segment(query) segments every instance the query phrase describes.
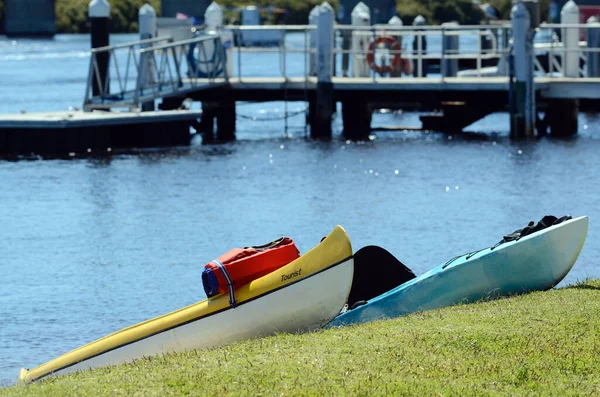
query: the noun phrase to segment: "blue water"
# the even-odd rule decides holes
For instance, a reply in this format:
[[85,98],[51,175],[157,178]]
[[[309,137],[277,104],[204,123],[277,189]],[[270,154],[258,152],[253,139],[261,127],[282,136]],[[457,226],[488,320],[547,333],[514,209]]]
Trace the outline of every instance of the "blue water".
[[[349,143],[340,138],[341,122],[335,121],[335,138],[330,142],[305,141],[304,115],[291,117],[287,132],[283,120],[284,104],[280,103],[238,104],[237,142],[213,147],[199,146],[121,153],[106,157],[40,161],[0,161],[0,383],[11,384],[21,367],[32,367],[114,330],[204,299],[200,275],[204,264],[232,247],[265,243],[285,234],[293,238],[304,253],[339,223],[347,229],[355,249],[371,243],[383,246],[420,274],[458,254],[494,244],[504,235],[547,214],[591,217],[588,238],[579,259],[564,283],[600,276],[600,214],[596,190],[600,183],[600,119],[598,115],[581,114],[579,135],[570,141],[545,138],[527,144],[508,140],[508,115],[494,114],[468,128],[473,137],[405,131],[380,133],[367,143]],[[0,40],[0,113],[64,110],[81,106],[88,63],[89,36],[58,36],[53,40]],[[375,115],[373,125],[419,125],[416,113],[389,113]],[[257,70],[271,65],[262,56],[249,56],[246,62]],[[291,103],[287,111],[302,111],[304,103]],[[132,36],[114,36],[112,42],[130,40]]]

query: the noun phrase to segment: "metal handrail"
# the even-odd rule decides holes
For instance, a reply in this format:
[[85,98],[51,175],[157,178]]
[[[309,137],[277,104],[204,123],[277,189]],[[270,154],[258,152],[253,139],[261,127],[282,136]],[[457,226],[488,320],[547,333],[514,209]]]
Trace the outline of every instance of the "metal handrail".
[[91,50],[92,53],[96,53],[120,49],[130,47],[138,46],[142,46],[159,42],[164,41],[173,42],[173,38],[169,36],[162,36],[164,37],[159,37],[141,40],[137,41],[127,42],[115,45],[93,48]]
[[[176,42],[169,37],[161,37],[99,48],[91,51],[90,64],[83,108],[87,110],[117,107],[136,108],[142,103],[168,96],[179,95],[207,84],[228,84],[229,78],[224,62],[223,46],[219,35],[208,35]],[[103,77],[99,61],[100,54],[110,66]],[[193,60],[189,57],[194,45],[204,57]],[[195,73],[203,67],[209,80],[198,77]],[[213,56],[209,59],[207,47],[208,43],[212,46]],[[126,55],[126,63],[124,69],[120,62],[118,53],[123,59]],[[216,77],[224,77],[217,83]],[[111,91],[111,80],[115,88]],[[91,95],[92,87],[96,92]],[[186,66],[187,72],[183,71]]]

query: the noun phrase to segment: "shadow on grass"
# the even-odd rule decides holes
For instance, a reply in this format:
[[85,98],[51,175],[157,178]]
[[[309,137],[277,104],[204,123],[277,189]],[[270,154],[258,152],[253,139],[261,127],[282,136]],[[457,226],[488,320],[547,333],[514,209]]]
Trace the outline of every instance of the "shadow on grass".
[[596,290],[600,290],[600,280],[590,279],[592,278],[587,278],[576,282],[571,285],[564,287],[567,289],[583,289]]
[[573,285],[565,288],[572,289],[580,289],[599,290],[600,292],[600,286],[596,285],[593,285],[585,283],[583,284]]

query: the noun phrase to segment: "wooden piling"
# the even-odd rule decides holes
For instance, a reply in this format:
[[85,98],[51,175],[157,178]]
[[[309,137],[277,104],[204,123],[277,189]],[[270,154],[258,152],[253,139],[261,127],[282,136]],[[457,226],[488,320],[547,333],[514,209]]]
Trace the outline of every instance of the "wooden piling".
[[512,90],[514,97],[514,105],[511,109],[510,120],[510,135],[512,139],[519,139],[533,137],[535,132],[535,91],[533,85],[533,35],[531,31],[531,20],[529,12],[523,3],[519,2],[512,8],[511,15],[514,43],[514,60],[515,82],[511,82],[513,85]]
[[[575,99],[556,99],[549,101],[546,116],[546,121],[550,129],[551,136],[559,137],[568,137],[577,133],[578,127],[579,102]],[[565,77],[579,77],[579,43],[580,33],[578,27],[565,27],[562,32],[563,45],[565,49],[565,54],[563,58],[563,73]],[[580,14],[579,9],[574,0],[569,0],[563,7],[561,11],[561,23],[570,25],[579,23]]]
[[[138,16],[138,22],[140,38],[141,40],[150,39],[156,37],[157,31],[157,19],[155,10],[148,2],[139,9]],[[138,79],[140,79],[143,87],[152,82],[153,74],[153,62],[151,62],[152,53],[144,53],[140,63],[139,74]],[[140,105],[142,111],[155,111],[155,104],[153,100],[151,101],[143,102]]]
[[578,130],[578,117],[579,105],[577,100],[571,99],[549,99],[544,121],[549,127],[551,135],[555,137],[569,137],[575,135]]
[[219,106],[219,102],[209,102],[205,101],[207,102],[202,102],[202,113],[198,127],[197,131],[202,134],[202,144],[210,144],[215,142],[215,119],[216,119]]
[[371,131],[372,109],[369,103],[359,98],[350,98],[350,99],[342,101],[343,136],[347,139],[358,141],[367,140]]
[[[110,5],[107,0],[92,0],[89,4],[88,11],[88,15],[90,19],[91,29],[91,47],[94,48],[109,46],[109,29]],[[92,80],[92,90],[93,96],[98,96],[103,92],[109,92],[108,88],[110,83],[108,80],[109,76],[109,60],[110,62],[109,52],[100,52],[96,56],[98,67],[97,74],[94,68]]]
[[236,112],[235,101],[231,99],[227,99],[220,102],[218,107],[216,110],[217,132],[217,142],[221,143],[233,141],[236,139],[235,133],[236,121]]
[[334,23],[334,11],[329,3],[325,2],[320,5],[318,20],[317,31],[317,63],[316,112],[314,116],[314,121],[311,127],[311,138],[331,138],[332,132],[331,124],[334,107],[333,104],[333,86],[332,82],[333,64],[334,31],[333,27]]

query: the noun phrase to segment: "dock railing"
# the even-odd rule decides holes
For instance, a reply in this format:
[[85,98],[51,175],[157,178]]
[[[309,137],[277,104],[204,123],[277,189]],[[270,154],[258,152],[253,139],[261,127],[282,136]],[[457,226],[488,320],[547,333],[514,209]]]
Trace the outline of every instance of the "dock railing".
[[[544,33],[550,40],[535,45],[535,49],[537,57],[534,61],[535,69],[537,75],[551,78],[568,77],[576,78],[585,77],[600,77],[598,73],[598,61],[600,54],[600,42],[594,43],[587,40],[580,40],[580,38],[584,38],[591,33],[600,34],[600,26],[587,24],[550,24],[544,23],[538,28],[538,32]],[[559,35],[563,38],[568,34],[570,29],[577,38],[577,45],[569,47],[564,44]],[[544,64],[540,60],[545,60]]]
[[[174,42],[171,37],[161,37],[116,45],[92,49],[83,110],[122,108],[135,109],[145,102],[149,102],[159,98],[182,95],[208,85],[228,84],[229,76],[225,66],[225,58],[223,46],[219,35],[205,34],[195,38]],[[106,65],[103,71],[102,64]]]
[[[196,37],[175,42],[168,36],[100,48],[91,51],[88,79],[83,109],[139,108],[140,104],[171,96],[181,96],[199,89],[230,83],[230,77],[240,82],[261,78],[304,83],[307,91],[316,83],[316,25],[274,25],[270,26],[226,26],[219,32],[197,32]],[[512,25],[504,22],[490,25],[404,26],[390,25],[356,26],[338,24],[334,26],[334,46],[331,50],[333,79],[338,82],[349,81],[376,83],[392,79],[400,84],[406,79],[423,78],[440,80],[467,78],[508,77],[508,61],[511,50]],[[578,45],[565,46],[557,37],[574,33],[579,37],[600,29],[600,24],[542,24],[536,31],[534,64],[536,77],[592,77],[599,78],[600,39],[590,43],[578,39]],[[244,47],[240,45],[242,31],[279,30],[283,32],[279,45],[272,47]],[[384,37],[392,37],[398,43],[391,45]],[[231,36],[239,43],[229,48]],[[260,56],[260,61],[248,61],[248,57]],[[109,66],[102,72],[102,64]]]
[[[366,60],[371,52],[375,52],[374,57],[389,62],[398,54],[403,59],[414,63],[414,73],[407,77],[427,77],[426,64],[431,63],[444,65],[461,60],[470,60],[473,65],[475,75],[484,76],[483,67],[485,63],[494,62],[508,54],[508,43],[501,38],[507,36],[503,30],[509,30],[511,26],[485,25],[449,27],[439,26],[407,26],[379,25],[367,26],[335,25],[336,41],[332,53],[335,59],[333,75],[339,78],[369,77],[374,81],[392,76],[385,73],[377,73],[372,65],[368,65]],[[247,77],[258,77],[245,66],[244,58],[245,54],[278,54],[278,71],[269,76],[282,78],[303,77],[309,79],[316,74],[315,45],[316,25],[274,25],[272,26],[226,26],[225,30],[233,31],[233,37],[241,37],[243,31],[264,30],[281,30],[285,33],[279,45],[274,47],[243,47],[237,44],[233,52],[236,56],[234,77],[240,79]],[[379,49],[369,50],[369,44],[383,36],[392,36],[404,44],[398,49]],[[302,63],[302,72],[300,76],[290,72],[290,57],[297,61],[299,55]],[[344,36],[353,36],[362,38],[362,45],[344,48]],[[465,41],[466,36],[470,46],[448,47],[443,44],[448,38],[456,43]],[[291,43],[284,38],[293,33],[301,35],[301,39]],[[350,64],[354,64],[344,71],[342,57],[351,58]],[[361,71],[353,70],[362,62],[366,68],[367,76],[363,67]],[[448,71],[442,69],[440,78],[448,77]],[[481,43],[486,39],[490,46],[486,49]]]
[[[337,79],[368,78],[373,82],[391,78],[431,78],[443,81],[447,78],[508,76],[508,59],[511,50],[512,26],[509,22],[487,25],[417,26],[376,25],[370,26],[335,25],[336,44],[332,51],[335,60],[333,74]],[[308,81],[315,76],[315,46],[316,25],[275,25],[271,26],[226,26],[224,30],[230,30],[234,37],[240,37],[242,31],[263,30],[281,30],[285,33],[278,47],[243,47],[237,44],[233,51],[235,55],[235,69],[230,76],[239,79],[264,76],[265,70],[255,73],[246,65],[245,58],[246,54],[276,54],[278,59],[277,68],[271,67],[269,77],[278,77],[286,79],[303,77]],[[565,32],[569,29],[580,29],[584,32],[590,29],[600,29],[586,24],[571,25],[559,24],[543,24],[537,29],[534,47],[536,55],[535,72],[537,77],[564,77],[570,74],[563,69],[567,58],[574,56],[580,59],[578,73],[579,77],[590,76],[587,65],[589,60],[600,53],[600,45],[591,46],[585,41],[580,41],[577,48],[565,48],[554,32],[558,31]],[[389,73],[387,67],[398,54],[402,60],[412,62],[412,73]],[[395,49],[388,46],[369,48],[370,44],[385,36],[392,36],[398,40],[400,47]],[[301,35],[301,39],[291,42],[285,39],[291,34]],[[302,61],[301,74],[298,67],[289,67],[297,61]],[[366,59],[374,59],[371,64]]]

